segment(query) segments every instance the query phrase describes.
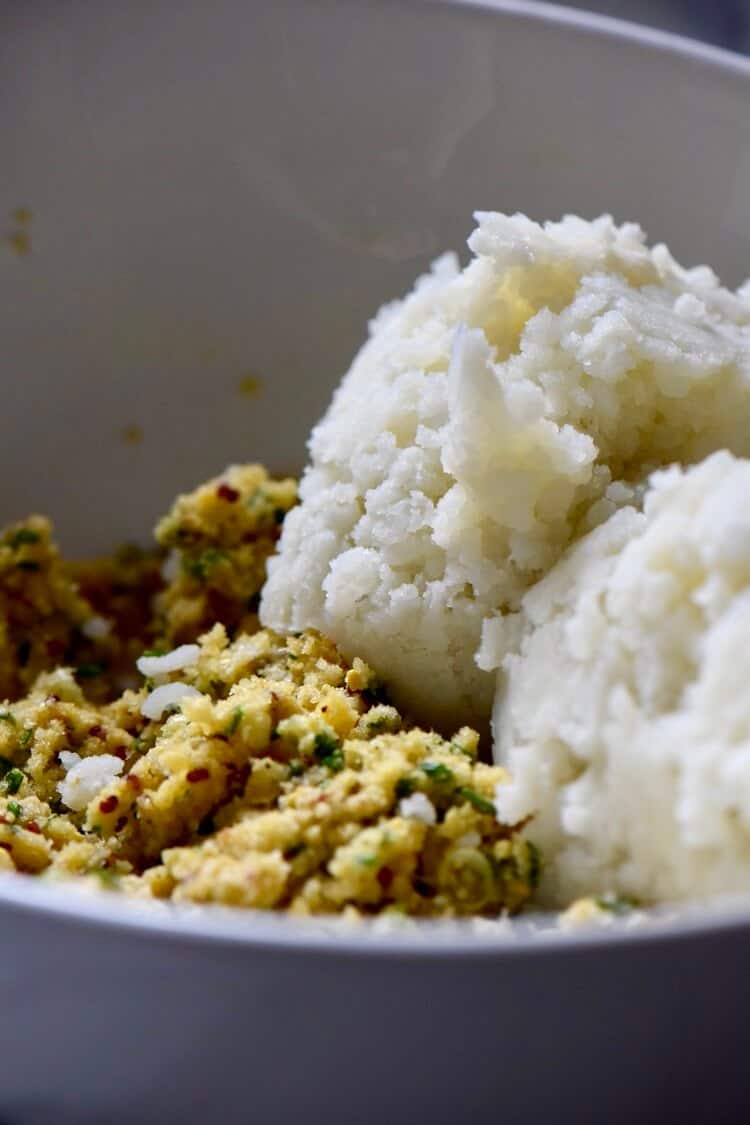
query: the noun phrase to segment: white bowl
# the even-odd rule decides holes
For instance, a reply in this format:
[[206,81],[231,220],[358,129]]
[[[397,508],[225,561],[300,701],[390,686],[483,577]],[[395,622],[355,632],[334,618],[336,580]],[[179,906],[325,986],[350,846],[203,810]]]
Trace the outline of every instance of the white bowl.
[[[0,217],[15,231],[14,208],[31,207],[29,256],[0,247],[0,312],[4,358],[0,498],[3,521],[36,509],[55,515],[65,547],[83,553],[144,535],[172,495],[235,460],[259,458],[277,470],[299,467],[306,435],[362,337],[366,318],[443,248],[462,246],[475,208],[523,209],[539,219],[572,211],[637,219],[688,262],[710,261],[732,283],[750,270],[750,65],[737,57],[666,36],[540,5],[347,0],[192,1],[5,6],[0,29]],[[327,1122],[573,1122],[740,1119],[750,1108],[744,1073],[749,916],[656,924],[648,930],[552,940],[513,930],[507,940],[461,928],[404,935],[303,926],[287,919],[142,907],[8,877],[0,882],[0,996],[2,1000],[0,1119],[8,1125],[189,1121]],[[257,397],[239,394],[239,380],[251,372],[264,380]],[[140,445],[122,440],[127,426],[143,428]]]

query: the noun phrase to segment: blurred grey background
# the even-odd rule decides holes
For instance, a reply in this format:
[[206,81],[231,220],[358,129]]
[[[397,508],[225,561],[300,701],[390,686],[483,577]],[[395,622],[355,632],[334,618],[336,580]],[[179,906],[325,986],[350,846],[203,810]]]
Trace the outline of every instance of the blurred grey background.
[[750,0],[589,0],[579,3],[575,0],[559,0],[567,5],[638,22],[659,28],[677,32],[740,52],[750,52]]

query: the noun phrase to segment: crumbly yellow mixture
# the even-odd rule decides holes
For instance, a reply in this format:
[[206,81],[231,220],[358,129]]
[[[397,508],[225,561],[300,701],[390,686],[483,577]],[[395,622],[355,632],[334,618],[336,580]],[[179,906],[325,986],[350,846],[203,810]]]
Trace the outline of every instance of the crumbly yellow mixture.
[[[245,907],[288,909],[299,914],[401,912],[419,916],[492,915],[521,908],[540,878],[538,850],[495,816],[494,793],[505,772],[477,760],[477,735],[466,727],[449,740],[409,725],[388,702],[371,670],[357,658],[349,665],[330,641],[312,631],[284,638],[257,627],[257,598],[283,515],[295,501],[294,481],[271,481],[259,466],[237,467],[179,500],[157,527],[157,539],[170,555],[128,553],[88,566],[66,567],[51,544],[49,524],[35,517],[5,534],[9,568],[2,575],[6,701],[0,711],[0,868],[52,877],[86,876],[130,894]],[[146,679],[132,667],[146,640],[163,653],[200,635],[198,645],[179,650],[181,666],[165,673],[157,662]],[[127,672],[138,686],[114,694],[114,677],[60,662],[79,646],[89,660]],[[9,609],[18,586],[26,590],[26,617],[11,621]],[[94,641],[80,629],[92,616],[108,625]],[[29,638],[30,651],[22,663],[18,658],[19,636]],[[37,569],[17,567],[24,559],[40,563]],[[59,639],[63,649],[45,647],[49,638]]]

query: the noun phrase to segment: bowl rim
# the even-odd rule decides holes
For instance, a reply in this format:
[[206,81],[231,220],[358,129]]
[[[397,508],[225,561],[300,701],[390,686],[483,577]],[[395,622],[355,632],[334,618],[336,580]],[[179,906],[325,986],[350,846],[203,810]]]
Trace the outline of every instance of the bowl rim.
[[[279,952],[396,959],[493,958],[534,958],[554,953],[572,955],[597,949],[620,952],[637,946],[701,940],[750,932],[750,893],[747,898],[653,910],[642,926],[614,920],[610,926],[560,931],[552,915],[530,913],[517,920],[480,928],[470,921],[412,923],[408,928],[393,922],[386,926],[367,920],[354,925],[335,918],[308,919],[276,913],[130,899],[77,887],[73,881],[44,883],[31,876],[0,873],[0,915],[22,922],[25,916],[56,924],[85,928],[98,934],[205,947],[236,947]],[[389,5],[405,9],[430,5],[484,19],[500,18],[534,26],[570,31],[581,37],[615,42],[750,81],[750,58],[679,34],[588,11],[528,0],[388,0]],[[374,0],[357,0],[370,5]]]
[[387,0],[397,7],[432,4],[451,9],[473,11],[477,14],[495,14],[525,22],[570,29],[588,37],[600,39],[614,39],[708,67],[733,72],[744,77],[750,76],[750,57],[727,48],[701,41],[684,34],[581,8],[566,7],[546,0]]
[[144,939],[182,947],[199,946],[212,949],[251,948],[256,951],[298,953],[354,958],[375,956],[389,960],[455,959],[457,955],[475,960],[505,958],[516,960],[556,954],[566,956],[603,949],[623,952],[636,947],[713,940],[739,933],[745,941],[750,927],[750,896],[664,906],[634,913],[631,919],[612,917],[603,925],[590,924],[572,928],[560,928],[557,914],[530,913],[506,920],[410,920],[381,918],[350,920],[335,916],[301,917],[277,912],[134,898],[91,887],[74,879],[45,883],[27,874],[0,874],[0,916],[22,925],[25,918],[89,931],[95,936],[126,936],[128,941]]

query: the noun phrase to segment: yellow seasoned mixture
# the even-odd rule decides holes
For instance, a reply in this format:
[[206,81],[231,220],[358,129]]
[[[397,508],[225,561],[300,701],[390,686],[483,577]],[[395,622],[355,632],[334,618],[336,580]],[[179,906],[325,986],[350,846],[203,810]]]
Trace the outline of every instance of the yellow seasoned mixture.
[[400,912],[418,916],[492,915],[521,908],[539,880],[541,858],[534,846],[496,818],[493,798],[504,771],[477,761],[477,734],[465,727],[450,740],[410,725],[388,702],[372,671],[358,658],[349,665],[327,639],[313,632],[283,638],[258,627],[258,598],[285,513],[296,501],[295,481],[272,481],[260,466],[235,467],[178,500],[156,529],[157,549],[149,553],[128,549],[97,563],[67,565],[53,546],[49,522],[37,516],[7,529],[0,547],[0,695],[8,698],[0,707],[0,869],[54,877],[83,876],[127,893],[203,903],[286,909],[302,914]]

